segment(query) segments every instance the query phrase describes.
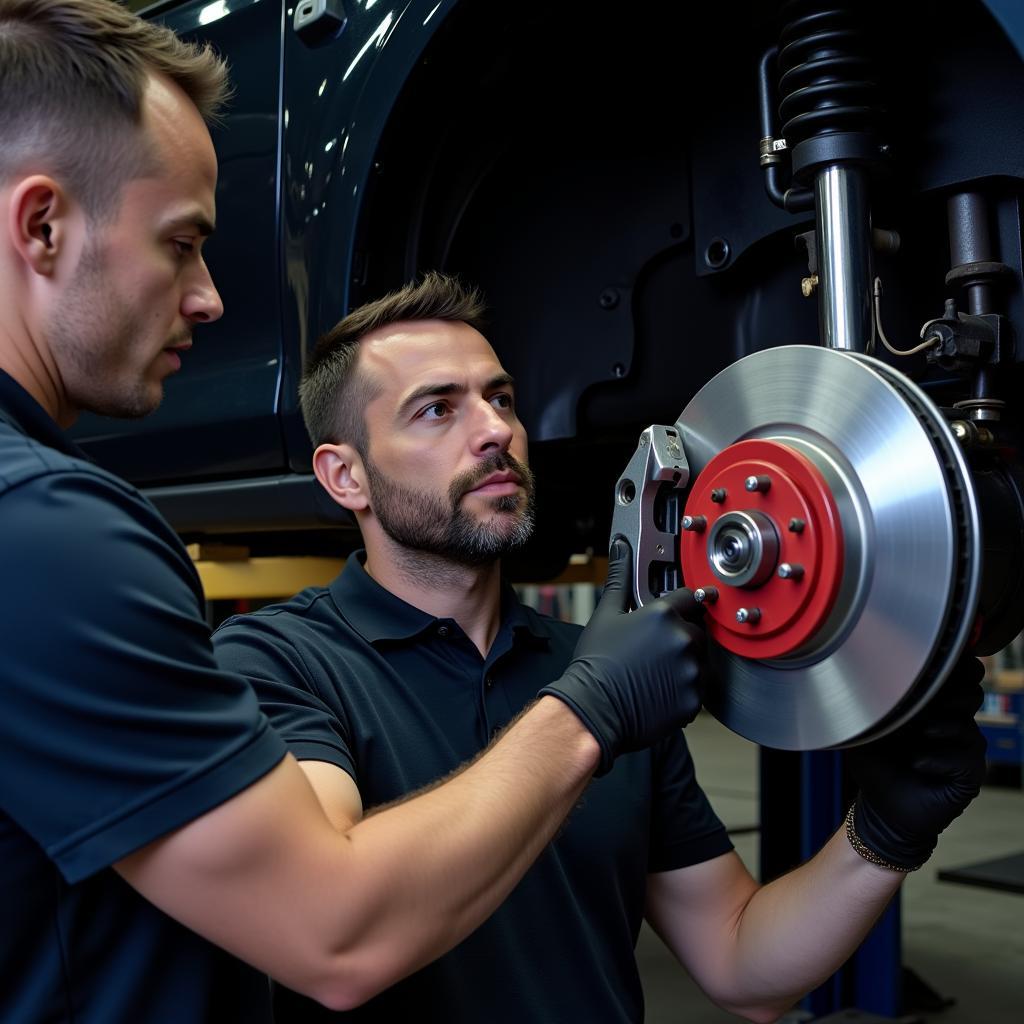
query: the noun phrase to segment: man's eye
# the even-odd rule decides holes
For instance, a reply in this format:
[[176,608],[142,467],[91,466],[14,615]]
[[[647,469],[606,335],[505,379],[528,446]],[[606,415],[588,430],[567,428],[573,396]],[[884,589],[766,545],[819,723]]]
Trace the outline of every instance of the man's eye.
[[515,404],[511,395],[507,393],[500,393],[492,396],[491,401],[497,408],[504,409],[512,409]]
[[173,239],[172,243],[178,255],[182,256],[190,254],[194,251],[195,247],[193,242],[191,240],[181,239]]
[[420,414],[420,418],[431,420],[436,420],[444,417],[448,411],[448,407],[446,403],[442,402],[436,402],[424,408]]

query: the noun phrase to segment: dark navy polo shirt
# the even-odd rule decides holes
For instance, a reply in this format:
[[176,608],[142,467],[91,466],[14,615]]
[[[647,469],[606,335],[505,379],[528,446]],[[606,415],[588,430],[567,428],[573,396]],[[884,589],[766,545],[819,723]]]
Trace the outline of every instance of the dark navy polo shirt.
[[269,1021],[270,1011],[267,979],[205,941],[146,902],[110,868],[116,861],[223,802],[270,770],[286,754],[282,741],[270,728],[245,680],[220,670],[213,658],[198,577],[184,548],[156,510],[129,484],[87,462],[40,407],[13,379],[0,371],[0,561],[5,581],[0,606],[0,1016],[4,1024],[178,1024]]
[[[358,554],[328,588],[307,589],[288,602],[228,620],[213,636],[219,662],[249,677],[268,716],[298,758],[332,762],[353,776],[367,809],[398,798],[444,776],[477,754],[570,660],[580,628],[540,616],[519,603],[510,587],[504,590],[501,627],[486,659],[452,619],[436,619],[392,595],[366,574]],[[619,758],[611,772],[591,783],[564,828],[496,913],[454,950],[346,1016],[358,1021],[443,1021],[447,1024],[640,1021],[644,1002],[633,950],[643,916],[647,875],[701,862],[731,850],[731,843],[697,783],[681,731],[652,749]],[[337,1019],[306,1000],[284,993],[276,1005],[281,1024]]]

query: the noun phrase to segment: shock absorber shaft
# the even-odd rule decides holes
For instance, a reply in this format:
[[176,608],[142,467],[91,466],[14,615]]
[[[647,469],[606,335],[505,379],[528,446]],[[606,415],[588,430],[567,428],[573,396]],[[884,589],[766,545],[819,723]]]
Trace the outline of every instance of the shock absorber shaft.
[[814,182],[819,285],[818,289],[820,338],[824,347],[857,352],[864,352],[872,339],[872,271],[871,220],[867,172],[862,168],[854,165],[834,164],[818,172]]
[[[965,191],[951,195],[947,202],[951,264],[955,268],[964,265],[987,263],[996,259],[989,226],[989,210],[986,198],[982,193]],[[980,315],[995,312],[993,294],[993,284],[990,271],[987,279],[985,273],[965,284],[964,291],[967,302],[967,312],[973,315]]]

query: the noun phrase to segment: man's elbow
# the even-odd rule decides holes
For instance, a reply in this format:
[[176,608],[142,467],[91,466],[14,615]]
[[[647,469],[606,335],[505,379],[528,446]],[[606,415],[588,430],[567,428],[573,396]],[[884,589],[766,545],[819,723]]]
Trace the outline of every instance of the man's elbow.
[[305,993],[328,1010],[341,1012],[352,1010],[362,1005],[378,993],[347,981],[331,981]]
[[357,952],[349,951],[334,956],[324,964],[315,979],[310,979],[302,988],[303,993],[332,1011],[349,1011],[362,1005],[399,981],[416,968],[415,964],[393,957],[373,955],[364,949]]
[[784,1009],[774,1009],[759,1008],[755,1010],[748,1011],[742,1015],[755,1024],[774,1024],[782,1018],[788,1008]]
[[304,986],[304,993],[327,1009],[334,1011],[349,1011],[361,1006],[385,989],[388,985],[376,983],[370,978],[351,971],[339,971],[330,976],[319,979],[314,983]]
[[774,1024],[792,1007],[792,1003],[769,1005],[747,1006],[727,1005],[719,1002],[719,1007],[728,1012],[752,1022],[752,1024]]

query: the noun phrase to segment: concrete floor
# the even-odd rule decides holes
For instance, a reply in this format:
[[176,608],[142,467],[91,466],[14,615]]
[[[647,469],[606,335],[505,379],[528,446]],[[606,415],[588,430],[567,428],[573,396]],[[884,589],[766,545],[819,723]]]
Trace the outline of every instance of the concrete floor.
[[[936,871],[1024,851],[1024,790],[987,786],[965,814],[945,832],[930,863],[909,878],[903,889],[903,962],[942,995],[956,999],[956,1005],[935,1014],[915,1014],[914,1019],[933,1024],[1007,1024],[1024,1019],[1024,896],[936,880]],[[704,714],[686,730],[701,782],[722,820],[731,830],[757,824],[757,748]],[[647,998],[647,1024],[721,1024],[739,1019],[711,1005],[652,933],[644,929],[637,950]],[[756,876],[758,852],[756,832],[733,835],[737,851]]]

